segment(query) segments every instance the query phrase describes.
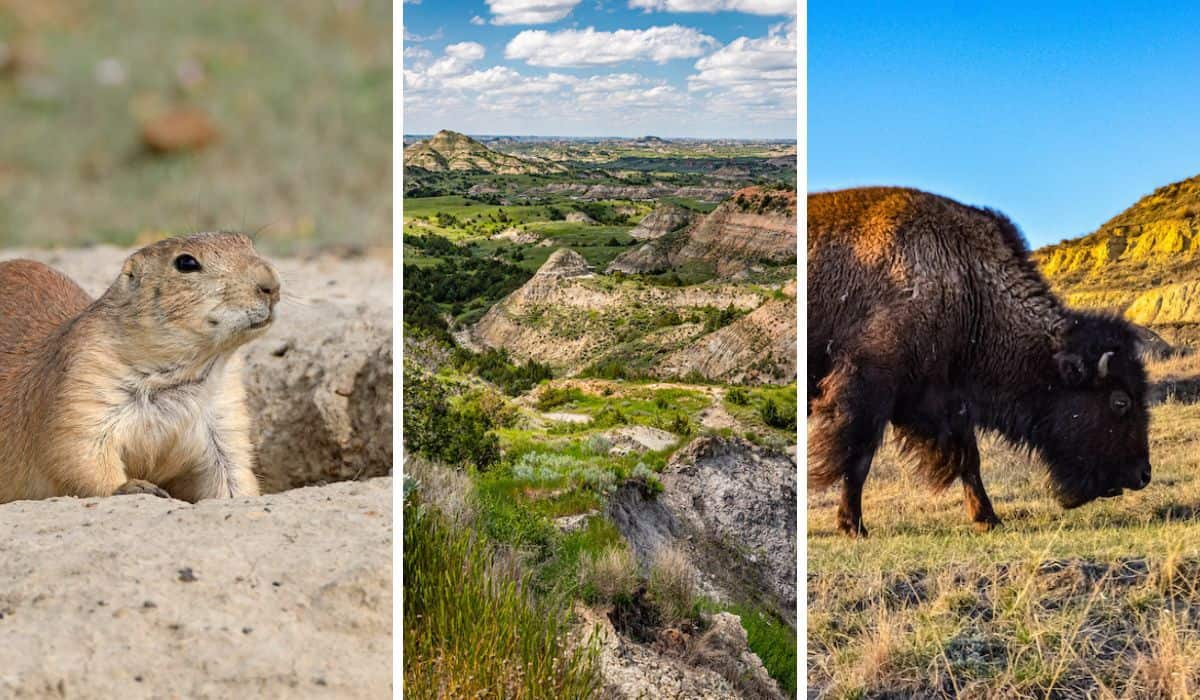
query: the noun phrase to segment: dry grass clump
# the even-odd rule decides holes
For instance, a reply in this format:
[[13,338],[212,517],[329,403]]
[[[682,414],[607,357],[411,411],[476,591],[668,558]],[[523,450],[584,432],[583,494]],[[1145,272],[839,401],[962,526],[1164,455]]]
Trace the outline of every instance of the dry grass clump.
[[413,480],[415,488],[419,492],[422,502],[437,508],[449,521],[465,526],[470,524],[475,518],[475,508],[470,498],[474,488],[468,475],[461,470],[436,462],[415,454],[409,454],[404,465],[404,475]]
[[864,515],[872,536],[862,541],[843,538],[833,528],[837,490],[810,494],[808,556],[808,684],[821,698],[887,697],[1037,697],[1174,698],[1200,696],[1200,405],[1169,403],[1152,409],[1151,438],[1154,481],[1147,489],[1064,512],[1051,500],[1039,465],[994,440],[983,441],[983,476],[1004,526],[991,534],[976,534],[967,522],[958,488],[934,494],[904,468],[892,446],[881,451],[866,488]]
[[636,562],[628,547],[621,545],[607,547],[599,553],[588,556],[580,563],[580,585],[588,602],[611,602],[619,598],[631,596],[638,583]]
[[647,589],[666,626],[672,626],[694,617],[695,613],[696,595],[695,590],[696,584],[690,563],[685,553],[675,546],[664,546],[657,552],[651,567]]

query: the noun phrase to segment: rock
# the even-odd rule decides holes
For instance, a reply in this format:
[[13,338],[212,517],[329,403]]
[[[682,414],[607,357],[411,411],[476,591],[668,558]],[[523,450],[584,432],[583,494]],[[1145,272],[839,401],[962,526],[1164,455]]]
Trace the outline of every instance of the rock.
[[624,637],[617,632],[605,612],[577,606],[576,612],[581,620],[581,636],[585,638],[594,631],[600,647],[598,662],[603,680],[603,697],[615,700],[641,700],[647,698],[675,698],[693,700],[725,700],[742,697],[731,683],[714,670],[690,665],[679,656],[660,653],[651,646]]
[[569,223],[581,223],[591,225],[597,222],[585,213],[577,211],[573,211],[566,214],[565,221]]
[[[391,474],[392,464],[392,354],[391,267],[387,262],[367,257],[347,260],[323,255],[310,260],[268,257],[281,274],[283,299],[277,308],[277,321],[265,336],[240,351],[246,360],[244,374],[258,460],[256,472],[265,491],[276,491],[303,485]],[[107,245],[77,250],[0,250],[0,259],[22,257],[42,261],[68,274],[93,296],[101,294],[117,275],[128,251]]]
[[199,150],[215,142],[219,136],[217,128],[207,113],[199,108],[180,108],[147,120],[142,124],[141,133],[143,142],[150,151],[161,154]]
[[749,649],[747,634],[738,616],[731,613],[724,612],[712,615],[705,620],[707,628],[689,650],[688,657],[690,665],[714,670],[732,684],[744,698],[767,699],[782,699],[783,695],[757,655]]
[[635,228],[628,232],[631,237],[638,240],[649,240],[658,238],[683,228],[691,222],[694,215],[692,211],[680,206],[667,203],[660,204],[649,214],[644,217]]
[[490,240],[498,240],[507,241],[516,244],[528,244],[537,243],[543,240],[535,233],[521,230],[514,227],[509,227],[498,233],[490,236]]
[[0,581],[0,650],[0,697],[390,697],[392,690],[392,479],[385,478],[302,489],[263,497],[204,501],[195,505],[145,495],[16,502],[0,506]]
[[669,355],[662,360],[660,371],[664,376],[683,377],[695,372],[709,380],[740,384],[786,384],[796,381],[797,373],[796,360],[797,340],[795,280],[784,287],[784,298],[770,300],[749,314],[724,327],[700,337],[689,345]]
[[404,149],[404,167],[417,168],[431,172],[466,171],[478,171],[502,174],[547,173],[563,173],[569,170],[564,166],[538,158],[516,156],[493,150],[481,143],[463,134],[443,129],[429,139],[412,144]]
[[649,451],[660,451],[675,445],[678,440],[677,436],[667,431],[646,426],[634,425],[617,427],[603,435],[613,443],[610,453],[618,456]]
[[793,190],[764,190],[758,187],[742,188],[711,212],[688,227],[654,237],[647,244],[621,254],[606,269],[631,274],[653,274],[674,268],[704,266],[713,270],[718,276],[731,277],[761,263],[777,265],[794,263],[797,243],[796,196]]
[[[570,249],[560,249],[551,255],[528,282],[491,307],[470,330],[467,340],[471,345],[505,349],[509,355],[522,361],[532,359],[574,373],[628,339],[624,325],[631,314],[664,309],[683,311],[708,307],[751,310],[763,304],[764,294],[757,288],[720,283],[674,287],[612,283],[611,279],[596,276],[583,257]],[[658,330],[665,338],[644,337],[649,345],[669,338],[671,350],[698,335],[702,327],[683,328],[689,324],[679,323],[673,327]],[[671,332],[676,329],[688,330],[687,338]]]
[[664,491],[656,497],[649,496],[634,484],[623,485],[608,499],[607,514],[630,544],[639,561],[648,566],[661,546],[675,544],[687,554],[695,568],[702,590],[718,599],[741,602],[751,600],[767,605],[794,625],[796,617],[796,464],[788,455],[757,446],[742,439],[703,436],[677,451],[659,477]]

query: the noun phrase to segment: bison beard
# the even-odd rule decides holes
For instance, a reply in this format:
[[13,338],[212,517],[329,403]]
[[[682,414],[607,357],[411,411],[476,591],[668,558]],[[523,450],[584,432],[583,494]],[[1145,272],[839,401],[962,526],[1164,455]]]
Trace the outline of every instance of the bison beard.
[[842,484],[837,527],[850,535],[864,535],[860,500],[871,463],[889,422],[904,454],[932,486],[941,490],[960,479],[969,518],[982,531],[1000,524],[982,483],[976,429],[994,430],[1019,447],[1038,453],[1047,465],[1058,501],[1068,508],[1147,485],[1149,474],[1145,380],[1133,327],[1119,319],[1064,309],[1029,260],[1021,234],[1001,215],[914,190],[873,188],[810,195],[808,248],[809,484],[818,488]]

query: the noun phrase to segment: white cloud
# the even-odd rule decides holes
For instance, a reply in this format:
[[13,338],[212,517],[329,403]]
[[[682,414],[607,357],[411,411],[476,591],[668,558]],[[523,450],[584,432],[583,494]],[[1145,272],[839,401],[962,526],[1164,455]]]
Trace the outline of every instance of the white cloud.
[[444,50],[444,56],[433,63],[426,72],[431,77],[441,77],[457,75],[468,69],[471,64],[484,56],[485,50],[483,46],[474,42],[463,42],[449,45]]
[[643,9],[647,11],[684,12],[704,12],[735,11],[758,15],[797,15],[797,0],[629,0],[629,7],[635,9]]
[[486,24],[486,20],[481,17],[477,15],[471,18],[470,24],[477,26],[481,26]]
[[522,59],[531,65],[547,67],[563,67],[611,64],[625,61],[646,60],[663,63],[673,59],[696,57],[719,45],[716,40],[693,29],[675,25],[637,30],[597,31],[591,27],[581,30],[568,29],[556,32],[541,30],[524,30],[512,39],[506,47],[505,58]]
[[429,35],[422,35],[411,33],[405,28],[403,32],[403,39],[407,42],[414,42],[435,41],[440,40],[443,36],[443,29],[439,27],[435,32]]
[[527,24],[544,24],[558,21],[570,14],[574,8],[582,0],[486,0],[493,15],[492,23],[498,25]]
[[404,58],[413,61],[423,61],[432,58],[432,54],[429,50],[419,47],[406,47],[403,52]]
[[695,68],[699,72],[688,77],[689,91],[706,94],[715,109],[778,109],[790,114],[795,110],[797,70],[796,58],[797,44],[797,30],[795,21],[771,27],[767,36],[755,39],[740,37],[721,49],[696,61]]

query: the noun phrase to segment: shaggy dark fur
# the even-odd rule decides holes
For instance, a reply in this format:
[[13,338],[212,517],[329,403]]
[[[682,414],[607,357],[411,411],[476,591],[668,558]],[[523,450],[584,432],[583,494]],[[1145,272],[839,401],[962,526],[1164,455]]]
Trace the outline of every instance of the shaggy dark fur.
[[1147,485],[1149,474],[1145,377],[1133,328],[1121,319],[1064,309],[1033,265],[1021,234],[1004,215],[912,189],[864,188],[808,196],[808,353],[809,476],[812,486],[843,485],[837,525],[848,534],[865,535],[861,517],[861,490],[886,425],[891,422],[902,447],[933,486],[943,488],[961,479],[969,516],[981,530],[999,524],[980,478],[976,428],[995,430],[1016,445],[1038,452],[1047,463],[1059,502],[1068,508]]

